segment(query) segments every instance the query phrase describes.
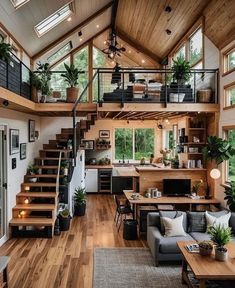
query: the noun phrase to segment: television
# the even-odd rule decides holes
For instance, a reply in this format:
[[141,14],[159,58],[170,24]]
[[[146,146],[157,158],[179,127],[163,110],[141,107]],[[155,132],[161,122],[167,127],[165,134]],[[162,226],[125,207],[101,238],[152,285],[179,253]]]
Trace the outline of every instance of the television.
[[191,179],[163,179],[163,194],[167,196],[184,196],[191,193]]

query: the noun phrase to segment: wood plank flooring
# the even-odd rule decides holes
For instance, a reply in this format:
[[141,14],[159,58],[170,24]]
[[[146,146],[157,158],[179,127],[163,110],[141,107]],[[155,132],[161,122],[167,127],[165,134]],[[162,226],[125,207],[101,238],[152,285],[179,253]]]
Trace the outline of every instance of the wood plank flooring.
[[146,240],[130,241],[123,240],[122,233],[122,229],[118,232],[113,220],[115,209],[115,204],[112,195],[88,195],[86,216],[73,218],[69,232],[62,232],[60,236],[54,236],[53,239],[11,239],[0,248],[0,255],[7,255],[11,257],[9,265],[9,288],[73,288],[77,287],[82,288],[92,288],[93,260],[93,251],[95,247],[139,247],[146,246]]

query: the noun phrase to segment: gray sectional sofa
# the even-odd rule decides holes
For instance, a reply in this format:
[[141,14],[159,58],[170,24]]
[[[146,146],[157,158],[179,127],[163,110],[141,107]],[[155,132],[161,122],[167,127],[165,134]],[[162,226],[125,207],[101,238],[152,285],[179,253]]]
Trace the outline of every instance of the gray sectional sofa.
[[[147,221],[147,242],[153,256],[156,266],[158,266],[160,261],[174,261],[181,260],[181,254],[179,249],[177,245],[177,241],[197,241],[210,240],[209,236],[206,232],[207,225],[206,221],[205,212],[193,212],[171,211],[162,211],[158,212],[153,212],[148,214]],[[174,218],[183,215],[183,226],[186,236],[182,236],[168,237],[164,236],[164,227],[160,219],[162,215],[162,217]],[[235,213],[231,213],[231,216],[229,221],[229,225],[232,229],[234,236],[235,234]],[[207,212],[215,217],[219,217],[229,212],[226,210],[216,212]],[[235,241],[235,236],[232,240]]]

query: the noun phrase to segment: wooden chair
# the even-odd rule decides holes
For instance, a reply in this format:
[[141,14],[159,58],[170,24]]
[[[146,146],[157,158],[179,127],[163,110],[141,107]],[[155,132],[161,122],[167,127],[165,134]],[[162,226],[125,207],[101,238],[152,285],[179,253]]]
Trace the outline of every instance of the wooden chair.
[[125,202],[125,204],[121,204],[119,199],[118,196],[114,195],[114,199],[116,204],[116,210],[114,220],[116,224],[117,227],[119,220],[120,217],[120,222],[118,228],[118,232],[120,229],[123,218],[123,215],[125,215],[125,219],[126,219],[126,215],[132,214],[132,218],[134,218],[133,211],[128,201]]

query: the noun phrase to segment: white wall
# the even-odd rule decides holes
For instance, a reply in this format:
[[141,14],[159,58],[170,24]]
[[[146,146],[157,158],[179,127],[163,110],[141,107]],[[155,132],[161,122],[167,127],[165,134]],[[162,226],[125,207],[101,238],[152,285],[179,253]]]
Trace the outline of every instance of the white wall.
[[219,49],[211,42],[209,38],[207,38],[204,34],[204,68],[209,69],[218,69],[219,67],[220,62],[219,61]]
[[[34,161],[34,157],[38,156],[39,145],[39,141],[28,143],[28,120],[31,119],[36,121],[36,130],[40,131],[40,119],[39,117],[3,108],[0,108],[0,125],[7,125],[7,160],[8,164],[7,171],[8,184],[7,195],[7,224],[12,217],[12,208],[16,203],[16,194],[20,192],[21,184],[24,180],[24,175],[26,174],[27,166]],[[20,154],[10,155],[9,134],[9,129],[19,129],[19,137],[20,143],[27,143],[27,158],[23,160],[20,160]],[[16,169],[11,170],[11,162],[12,158],[16,158],[17,164]]]

